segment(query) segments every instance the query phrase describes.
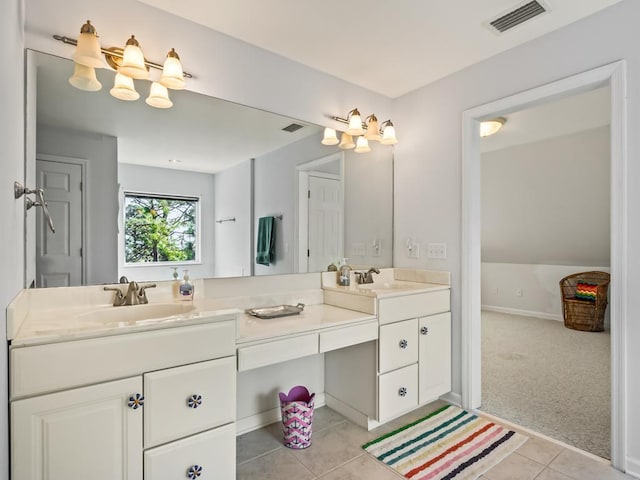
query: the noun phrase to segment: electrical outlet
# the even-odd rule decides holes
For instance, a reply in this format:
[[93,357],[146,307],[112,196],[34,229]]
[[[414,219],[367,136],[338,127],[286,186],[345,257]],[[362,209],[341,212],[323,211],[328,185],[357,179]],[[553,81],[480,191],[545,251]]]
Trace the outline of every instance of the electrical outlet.
[[433,259],[447,259],[447,243],[429,243],[427,247],[428,249],[427,253],[427,257]]
[[365,256],[365,244],[363,243],[352,243],[351,248],[351,256]]
[[519,297],[522,297],[523,296],[523,292],[522,288],[519,288],[515,290],[515,295]]

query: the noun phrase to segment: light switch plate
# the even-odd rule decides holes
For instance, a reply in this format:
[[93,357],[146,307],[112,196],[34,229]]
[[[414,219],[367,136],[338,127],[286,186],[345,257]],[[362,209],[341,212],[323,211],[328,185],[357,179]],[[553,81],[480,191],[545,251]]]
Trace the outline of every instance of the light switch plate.
[[420,245],[417,243],[411,243],[407,248],[407,257],[410,258],[414,258],[416,259],[420,257]]
[[447,259],[447,243],[429,243],[427,247],[427,257],[433,259]]
[[352,243],[351,248],[351,256],[365,256],[365,244],[363,243]]

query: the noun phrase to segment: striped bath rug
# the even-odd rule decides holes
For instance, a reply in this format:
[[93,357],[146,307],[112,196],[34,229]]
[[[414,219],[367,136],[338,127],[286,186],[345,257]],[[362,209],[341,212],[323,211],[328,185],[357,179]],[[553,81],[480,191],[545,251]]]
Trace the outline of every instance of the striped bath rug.
[[471,480],[479,477],[514,451],[526,441],[527,437],[455,406],[447,405],[418,420],[368,443],[362,446],[366,451],[407,478],[418,480]]

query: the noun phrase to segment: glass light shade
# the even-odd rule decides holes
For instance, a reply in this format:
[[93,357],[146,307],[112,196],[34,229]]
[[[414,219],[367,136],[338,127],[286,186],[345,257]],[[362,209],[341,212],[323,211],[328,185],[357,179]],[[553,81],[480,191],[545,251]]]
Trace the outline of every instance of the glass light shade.
[[132,35],[131,39],[129,39],[123,53],[122,63],[118,69],[118,72],[123,75],[136,79],[148,79],[149,73],[146,67],[143,53],[133,35]]
[[173,104],[168,95],[168,91],[166,87],[158,82],[152,82],[149,95],[146,99],[145,102],[149,105],[156,108],[169,108],[173,106]]
[[367,125],[367,129],[365,134],[365,138],[370,141],[376,141],[380,142],[382,138],[379,131],[379,126],[378,121],[375,116],[371,116],[373,117],[368,121]]
[[116,98],[127,101],[134,101],[138,99],[140,95],[135,89],[133,79],[129,77],[123,75],[117,72],[115,76],[114,87],[110,90],[110,94]]
[[168,88],[177,90],[184,89],[185,85],[183,70],[179,57],[173,48],[168,54],[163,66],[163,71],[159,82],[163,85]]
[[354,109],[351,114],[349,118],[349,125],[346,131],[349,135],[353,136],[364,135],[365,131],[362,126],[362,122],[361,117],[357,109]]
[[481,122],[480,125],[480,137],[486,137],[497,133],[507,120],[501,116],[497,118]]
[[363,136],[358,136],[356,146],[354,151],[357,153],[366,153],[371,151],[371,149],[368,143],[368,140]]
[[321,142],[324,145],[337,145],[339,142],[337,136],[336,130],[331,128],[326,127],[328,128],[325,128],[323,138]]
[[105,68],[106,66],[101,51],[101,49],[97,35],[94,28],[88,20],[87,23],[82,26],[80,34],[77,41],[77,45],[74,54],[71,56],[75,63],[95,68]]
[[398,143],[395,132],[395,127],[391,124],[387,124],[383,131],[382,140],[379,142],[384,145],[393,145]]
[[350,135],[345,132],[343,132],[341,136],[341,140],[339,146],[339,148],[344,150],[349,149],[355,148],[355,144],[351,135]]
[[74,67],[74,73],[69,79],[69,83],[76,88],[82,90],[91,92],[98,91],[102,88],[102,84],[97,80],[95,70],[95,68],[76,63]]

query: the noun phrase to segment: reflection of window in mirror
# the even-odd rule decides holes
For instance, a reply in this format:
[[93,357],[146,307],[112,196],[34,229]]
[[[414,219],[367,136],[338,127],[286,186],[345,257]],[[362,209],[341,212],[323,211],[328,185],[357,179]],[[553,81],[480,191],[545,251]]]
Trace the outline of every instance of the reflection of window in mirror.
[[196,241],[197,236],[198,198],[155,195],[132,193],[125,193],[124,211],[125,215],[124,229],[125,249],[125,263],[130,264],[137,264],[167,262],[176,262],[180,263],[195,262],[199,260],[199,247]]

